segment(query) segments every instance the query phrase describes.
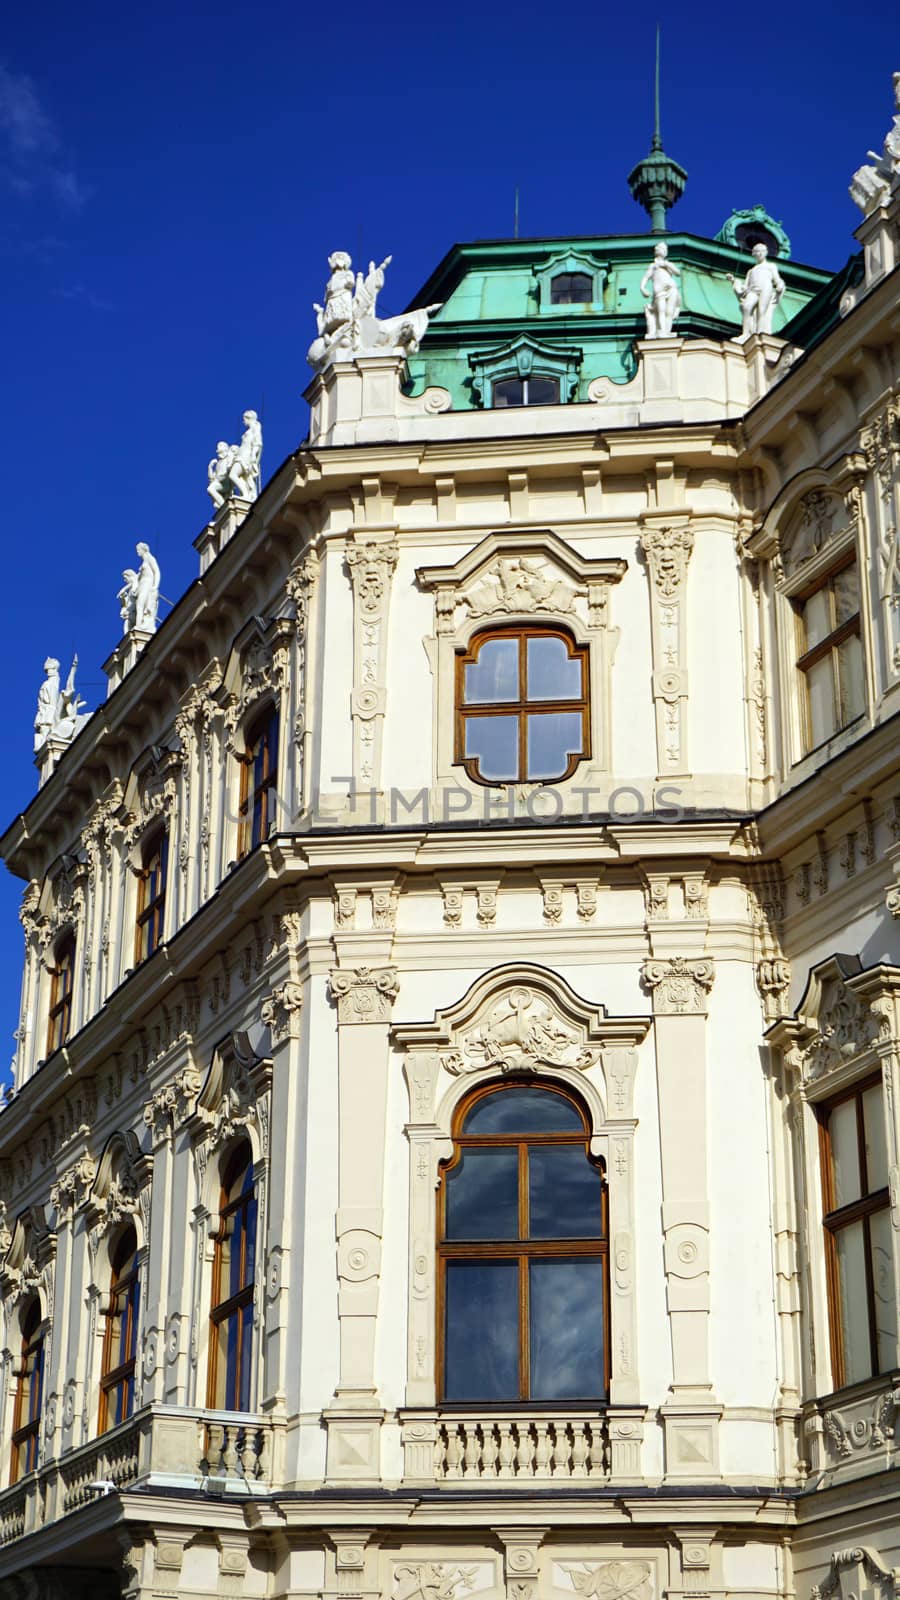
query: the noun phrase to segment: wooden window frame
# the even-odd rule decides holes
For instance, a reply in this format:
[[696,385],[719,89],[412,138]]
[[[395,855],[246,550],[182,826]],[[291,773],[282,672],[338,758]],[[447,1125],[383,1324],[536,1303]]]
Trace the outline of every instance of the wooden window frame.
[[[872,1378],[879,1374],[871,1235],[868,1220],[876,1212],[890,1208],[889,1187],[868,1193],[864,1119],[862,1105],[864,1093],[883,1084],[881,1074],[876,1072],[815,1107],[819,1128],[819,1141],[823,1202],[823,1225],[825,1241],[826,1279],[833,1383],[836,1390],[843,1388],[846,1382],[846,1367],[842,1328],[840,1287],[836,1235],[843,1226],[862,1219],[864,1239],[867,1311],[869,1334],[869,1355]],[[829,1123],[832,1110],[849,1101],[855,1101],[861,1197],[841,1207],[834,1205],[834,1174]]]
[[[119,1390],[124,1390],[123,1415],[119,1421],[130,1419],[134,1409],[134,1383],[136,1362],[140,1288],[140,1271],[137,1236],[134,1226],[130,1225],[123,1231],[112,1255],[109,1302],[107,1307],[103,1347],[98,1426],[98,1433],[102,1433],[115,1424],[110,1422],[110,1398]],[[126,1320],[126,1359],[114,1367],[110,1365],[114,1352],[120,1341],[117,1336],[123,1315]],[[124,1247],[132,1239],[135,1247],[126,1254],[133,1256],[131,1270],[123,1276],[121,1268]],[[132,1391],[128,1399],[128,1384]]]
[[[802,678],[801,728],[805,755],[819,747],[813,743],[808,670],[827,656],[831,656],[832,695],[836,719],[839,714],[840,695],[838,647],[853,635],[860,639],[860,648],[864,651],[861,629],[861,575],[857,552],[855,547],[849,549],[826,571],[789,598],[794,610],[797,648],[796,667]],[[851,566],[857,567],[857,580],[860,591],[860,609],[811,648],[806,648],[805,608],[809,600],[823,589],[831,589],[832,581]],[[820,744],[849,728],[865,714],[864,710],[845,724],[837,722]]]
[[[239,757],[241,768],[238,839],[238,856],[240,860],[269,836],[275,816],[275,796],[277,788],[280,729],[279,708],[273,704],[252,722],[246,734],[244,754]],[[262,756],[262,772],[257,774],[257,764]]]
[[[500,1086],[495,1082],[483,1085],[464,1098],[455,1113],[452,1127],[453,1157],[441,1163],[436,1212],[436,1371],[438,1403],[441,1410],[471,1410],[475,1405],[486,1409],[513,1406],[556,1406],[600,1408],[608,1406],[611,1376],[610,1351],[611,1321],[610,1292],[608,1186],[604,1163],[590,1154],[590,1123],[580,1103],[563,1085],[537,1082],[531,1078],[510,1077]],[[530,1398],[529,1301],[528,1263],[535,1259],[570,1259],[574,1257],[600,1259],[603,1264],[603,1395],[556,1402]],[[444,1395],[446,1376],[446,1267],[452,1261],[476,1262],[486,1260],[518,1260],[519,1397],[487,1401],[445,1400]],[[527,1146],[581,1146],[590,1165],[597,1169],[601,1185],[601,1236],[595,1240],[530,1240],[527,1236],[528,1194]],[[449,1242],[445,1239],[447,1186],[444,1178],[456,1167],[465,1148],[518,1146],[518,1240]],[[480,1099],[507,1089],[522,1086],[540,1089],[567,1100],[581,1119],[582,1132],[466,1135],[459,1130]]]
[[[142,866],[139,876],[135,934],[135,965],[139,965],[155,953],[163,941],[168,873],[169,835],[166,827],[154,833],[144,846],[142,853]],[[154,896],[149,893],[149,885],[152,880],[154,862],[159,859],[158,877],[160,886]]]
[[69,931],[59,939],[54,954],[47,1031],[47,1056],[51,1055],[65,1044],[71,1032],[71,1024],[76,952],[75,932]]
[[[457,652],[455,670],[455,765],[461,765],[472,782],[488,788],[504,787],[524,783],[562,784],[572,776],[581,762],[591,758],[590,673],[589,645],[577,643],[569,631],[557,626],[529,624],[493,627],[480,630],[473,635],[465,649]],[[574,713],[582,715],[582,750],[571,756],[564,773],[549,779],[527,777],[527,716],[538,713]],[[519,697],[518,701],[494,702],[468,706],[464,699],[466,665],[477,663],[483,645],[491,639],[513,638],[519,641]],[[566,645],[569,659],[578,661],[581,668],[581,697],[567,700],[527,700],[527,640],[533,637],[556,637]],[[470,718],[500,715],[518,718],[518,776],[511,778],[485,778],[478,772],[478,758],[465,756],[465,724]]]
[[[16,1484],[22,1477],[35,1470],[39,1464],[40,1429],[43,1406],[45,1331],[39,1301],[35,1298],[22,1321],[22,1341],[20,1355],[20,1367],[17,1373],[11,1439],[10,1486]],[[37,1383],[37,1406],[32,1416],[35,1375]],[[26,1331],[33,1315],[35,1325],[30,1333]],[[27,1419],[23,1424],[22,1415],[27,1400]]]
[[[223,1169],[220,1196],[219,1225],[215,1236],[211,1296],[207,1405],[211,1408],[238,1411],[249,1410],[250,1394],[245,1407],[229,1401],[241,1399],[239,1392],[233,1396],[227,1392],[228,1378],[227,1370],[222,1381],[222,1398],[219,1397],[219,1337],[222,1324],[237,1318],[237,1352],[235,1364],[235,1386],[239,1390],[244,1350],[243,1311],[253,1300],[254,1277],[245,1282],[248,1232],[246,1214],[252,1204],[259,1204],[252,1151],[249,1141],[243,1140],[232,1152]],[[240,1212],[244,1212],[244,1225],[241,1232],[241,1288],[225,1299],[220,1300],[223,1259],[223,1245],[233,1227],[232,1220]],[[242,1188],[232,1200],[229,1196],[240,1176],[250,1170],[252,1185],[245,1193]],[[258,1208],[254,1220],[254,1259],[258,1248]]]

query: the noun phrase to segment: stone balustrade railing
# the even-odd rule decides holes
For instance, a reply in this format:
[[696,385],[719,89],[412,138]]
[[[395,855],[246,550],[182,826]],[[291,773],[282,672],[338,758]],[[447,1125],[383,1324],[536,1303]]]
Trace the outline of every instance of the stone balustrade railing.
[[200,1487],[205,1480],[230,1481],[250,1492],[265,1489],[281,1479],[281,1429],[261,1416],[153,1404],[141,1409],[131,1419],[97,1438],[40,1464],[39,1469],[0,1495],[0,1547],[33,1532],[105,1494],[158,1484]]
[[836,1477],[854,1477],[896,1466],[900,1459],[900,1372],[895,1371],[844,1389],[839,1393],[807,1402],[802,1409],[801,1452],[809,1476],[824,1474],[828,1483]]
[[578,1415],[541,1409],[540,1414],[480,1411],[405,1419],[403,1427],[405,1481],[442,1483],[465,1482],[495,1482],[532,1484],[541,1480],[572,1483],[595,1483],[609,1479],[611,1468],[610,1435],[606,1417],[595,1412]]

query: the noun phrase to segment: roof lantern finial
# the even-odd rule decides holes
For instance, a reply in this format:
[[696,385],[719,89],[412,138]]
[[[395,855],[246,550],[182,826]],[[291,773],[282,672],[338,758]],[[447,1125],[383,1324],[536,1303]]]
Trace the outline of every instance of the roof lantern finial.
[[660,28],[657,24],[654,99],[654,128],[649,155],[636,165],[627,178],[633,197],[650,214],[652,234],[667,232],[666,219],[668,209],[681,197],[687,182],[687,171],[664,153],[660,129]]

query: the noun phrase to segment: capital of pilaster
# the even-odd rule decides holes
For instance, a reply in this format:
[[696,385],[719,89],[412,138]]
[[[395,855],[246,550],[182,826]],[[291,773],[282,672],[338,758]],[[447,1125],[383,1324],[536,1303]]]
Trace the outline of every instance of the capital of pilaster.
[[328,978],[330,994],[337,1006],[339,1024],[385,1023],[390,1022],[391,1008],[399,989],[399,975],[395,966],[376,968],[361,966],[356,968],[334,968]]
[[652,959],[645,961],[642,971],[642,983],[651,996],[655,1016],[705,1015],[707,1011],[707,998],[714,981],[714,964],[711,958],[692,959],[676,956],[670,959]]

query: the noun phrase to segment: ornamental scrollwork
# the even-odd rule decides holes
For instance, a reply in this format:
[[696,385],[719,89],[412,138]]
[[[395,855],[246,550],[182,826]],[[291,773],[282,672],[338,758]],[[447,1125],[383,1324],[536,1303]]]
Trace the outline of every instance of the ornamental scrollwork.
[[648,561],[652,578],[660,596],[664,599],[670,599],[675,596],[685,576],[689,559],[693,548],[693,534],[686,528],[662,527],[645,531],[641,537],[642,546]]
[[260,1018],[264,1025],[270,1028],[273,1040],[277,1042],[294,1032],[303,1004],[303,985],[293,980],[289,980],[274,989],[268,998],[261,1003]]
[[444,1058],[447,1069],[453,1072],[475,1071],[485,1067],[494,1067],[504,1071],[535,1070],[541,1065],[567,1066],[583,1069],[593,1064],[596,1056],[585,1047],[583,1037],[576,1030],[565,1025],[546,1002],[533,989],[517,984],[488,1011],[482,1024],[463,1037],[460,1051]]
[[390,1021],[392,1004],[399,990],[399,975],[396,967],[392,966],[376,969],[365,965],[358,968],[334,969],[329,974],[329,991],[338,1008],[339,1024],[382,1023]]
[[709,958],[693,959],[677,956],[670,959],[652,959],[645,961],[642,972],[642,984],[651,993],[655,1015],[663,1016],[690,1015],[704,1015],[707,1010],[707,998],[713,984],[715,974],[713,961]]
[[652,1570],[647,1563],[613,1561],[594,1565],[582,1564],[578,1566],[565,1564],[564,1569],[570,1577],[575,1592],[589,1600],[652,1600],[653,1590]]

